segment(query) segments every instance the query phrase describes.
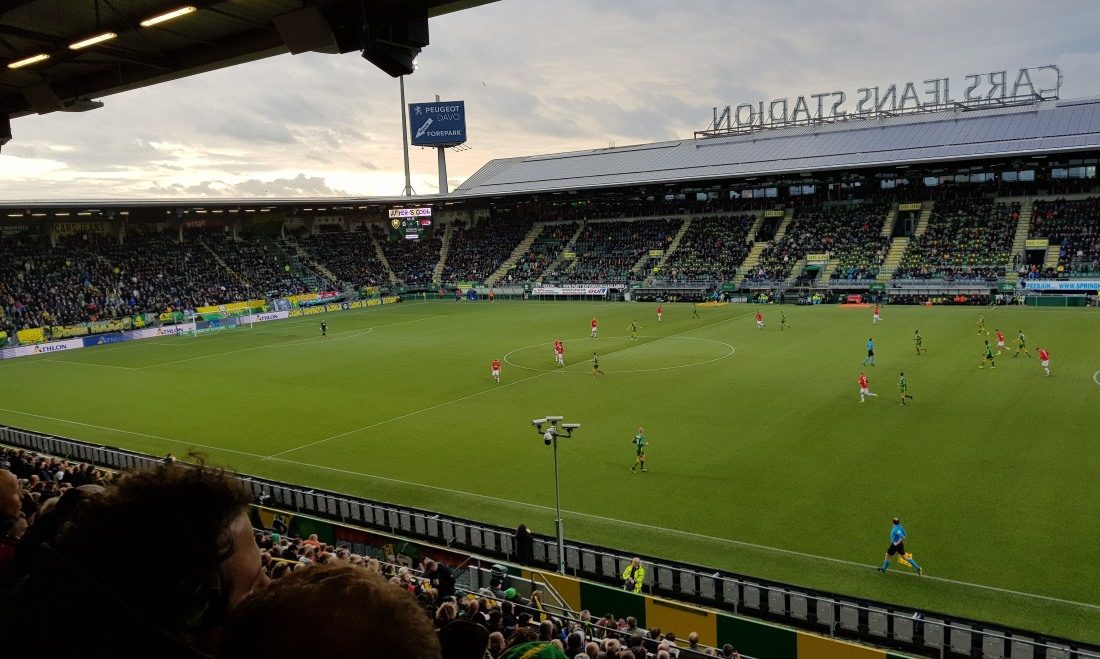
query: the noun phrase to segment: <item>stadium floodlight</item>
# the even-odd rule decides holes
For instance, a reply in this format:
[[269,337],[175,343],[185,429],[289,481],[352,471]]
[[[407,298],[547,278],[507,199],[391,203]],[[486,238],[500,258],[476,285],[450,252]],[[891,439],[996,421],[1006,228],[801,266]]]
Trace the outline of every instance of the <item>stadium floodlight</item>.
[[[545,444],[552,447],[553,451],[554,477],[556,508],[556,529],[558,552],[558,570],[561,574],[565,574],[564,530],[561,512],[560,491],[560,482],[557,449],[559,437],[571,438],[573,431],[581,427],[581,423],[563,423],[564,416],[548,415],[546,417],[533,419],[531,423],[542,438]],[[549,422],[549,428],[544,432],[541,427]],[[559,425],[565,435],[559,433]]]
[[149,27],[187,15],[196,11],[196,7],[187,5],[161,14],[139,22],[142,27]]
[[44,53],[40,53],[8,64],[6,68],[13,69],[17,69],[49,59],[49,55]]
[[79,50],[85,48],[116,38],[118,35],[113,32],[105,32],[70,44],[68,48],[72,50]]

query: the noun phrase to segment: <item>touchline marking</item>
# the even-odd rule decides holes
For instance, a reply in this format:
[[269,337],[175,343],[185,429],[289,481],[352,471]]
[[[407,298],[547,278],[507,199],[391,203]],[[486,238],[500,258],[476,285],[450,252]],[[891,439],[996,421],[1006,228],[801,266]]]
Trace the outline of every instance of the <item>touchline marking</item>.
[[131,431],[110,427],[32,413],[23,411],[0,408],[0,412],[4,412],[14,414],[96,429],[154,439],[173,443],[199,447],[219,451],[259,458],[264,456],[242,451],[176,439],[139,432]]
[[48,359],[40,360],[40,361],[58,364],[71,364],[88,366],[126,370],[139,370],[135,367],[131,367],[97,363],[73,360]]
[[[206,354],[172,361],[160,362],[139,368],[145,369],[199,360],[214,357],[294,344],[309,341],[322,341],[317,337],[305,337],[287,341],[272,343],[216,353]],[[380,328],[443,317],[443,315],[417,317],[413,319],[379,325],[343,333],[332,335],[329,340],[334,341],[342,339],[355,338],[371,332]]]
[[[553,512],[553,507],[498,497],[359,472],[345,469],[273,457],[265,457],[257,454],[143,433],[14,410],[0,408],[0,412],[4,412],[119,433],[137,436],[184,445],[194,446],[266,460],[271,460],[299,466],[351,475],[454,494],[506,504]],[[691,532],[654,526],[647,524],[564,509],[564,513],[611,523],[632,526],[764,551],[778,553],[862,569],[877,569],[877,565],[824,556]],[[921,578],[950,584],[1070,605],[1100,611],[1100,605],[1082,602],[934,576],[922,576]],[[906,572],[897,572],[902,575],[917,577],[917,575]]]
[[[442,402],[437,404],[383,420],[282,451],[269,455],[266,459],[275,459],[283,455],[333,440],[341,438],[376,427],[413,416],[448,405],[473,398],[549,375],[553,373],[558,373],[584,362],[578,362],[562,369],[550,370],[541,372],[535,375],[451,400]],[[659,338],[649,343],[675,337],[688,332],[719,324],[750,315],[751,311],[747,313],[705,325],[688,329],[678,333]],[[637,347],[637,343],[605,354],[605,356],[617,353]]]

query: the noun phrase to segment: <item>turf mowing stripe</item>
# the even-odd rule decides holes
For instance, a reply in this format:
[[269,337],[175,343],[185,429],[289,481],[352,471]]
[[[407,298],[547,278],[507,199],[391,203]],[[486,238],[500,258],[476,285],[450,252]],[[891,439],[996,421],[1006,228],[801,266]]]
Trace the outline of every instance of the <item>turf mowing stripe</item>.
[[[550,511],[555,509],[548,506],[398,479],[339,468],[268,456],[143,433],[14,410],[0,408],[0,412],[5,412],[63,423],[137,436],[184,445],[194,446],[256,458],[367,478],[482,499],[510,505]],[[748,548],[863,569],[877,568],[877,565],[824,556],[680,530],[654,526],[622,519],[563,509],[562,513],[613,523],[650,529],[674,535],[678,535],[740,546]],[[919,578],[960,586],[985,590],[1070,605],[1093,610],[1100,610],[1100,604],[1093,604],[935,576],[920,576]],[[916,574],[899,571],[895,573],[918,578]]]
[[131,431],[66,419],[15,410],[0,408],[0,412],[4,412],[48,420],[63,423],[141,437],[154,439],[173,443],[193,446],[218,451],[242,455],[261,459],[264,456],[247,452],[188,441],[181,440],[140,432]]
[[[395,421],[400,420],[455,403],[463,401],[535,379],[554,373],[559,373],[587,362],[577,362],[562,369],[544,371],[535,375],[495,387],[396,416],[328,437],[272,454],[265,459],[274,459],[280,456],[354,434]],[[617,350],[605,353],[604,356],[615,354],[643,345],[649,345],[665,339],[673,338],[689,332],[720,324],[749,316],[752,312],[743,314],[700,326],[691,328],[644,343],[636,343]]]
[[[306,337],[302,338],[227,351],[207,354],[171,361],[157,363],[137,368],[142,369],[154,368],[162,366],[171,365],[203,359],[275,347],[279,347],[309,341],[318,341],[318,337]],[[340,334],[334,334],[329,341],[350,338],[354,338],[373,331],[374,329],[444,317],[443,315],[417,317],[410,320],[384,324]]]

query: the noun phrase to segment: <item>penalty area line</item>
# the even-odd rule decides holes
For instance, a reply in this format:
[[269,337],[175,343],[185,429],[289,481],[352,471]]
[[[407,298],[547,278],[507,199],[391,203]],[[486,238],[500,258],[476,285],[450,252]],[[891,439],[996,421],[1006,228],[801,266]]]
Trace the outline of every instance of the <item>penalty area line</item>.
[[[552,512],[553,507],[410,481],[334,467],[275,457],[266,457],[258,454],[144,433],[15,410],[0,408],[0,412],[5,412],[63,423],[152,439],[177,444],[193,446],[265,460],[277,461],[298,466],[356,476],[408,486],[427,489],[505,504]],[[610,523],[636,527],[677,535],[813,560],[862,569],[873,569],[875,565],[813,554],[680,530],[653,526],[649,524],[564,509],[563,513]],[[1100,604],[1093,604],[935,576],[918,577],[964,587],[979,589],[1027,598],[1042,600],[1094,610],[1100,610]],[[915,574],[899,572],[916,578]]]

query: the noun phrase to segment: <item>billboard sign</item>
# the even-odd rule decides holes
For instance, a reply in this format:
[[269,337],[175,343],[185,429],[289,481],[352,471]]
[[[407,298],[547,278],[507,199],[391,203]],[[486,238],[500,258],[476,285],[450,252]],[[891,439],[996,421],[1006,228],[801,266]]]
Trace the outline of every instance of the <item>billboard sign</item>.
[[464,101],[447,101],[443,102],[413,103],[409,104],[409,114],[412,145],[433,147],[458,145],[467,142]]

